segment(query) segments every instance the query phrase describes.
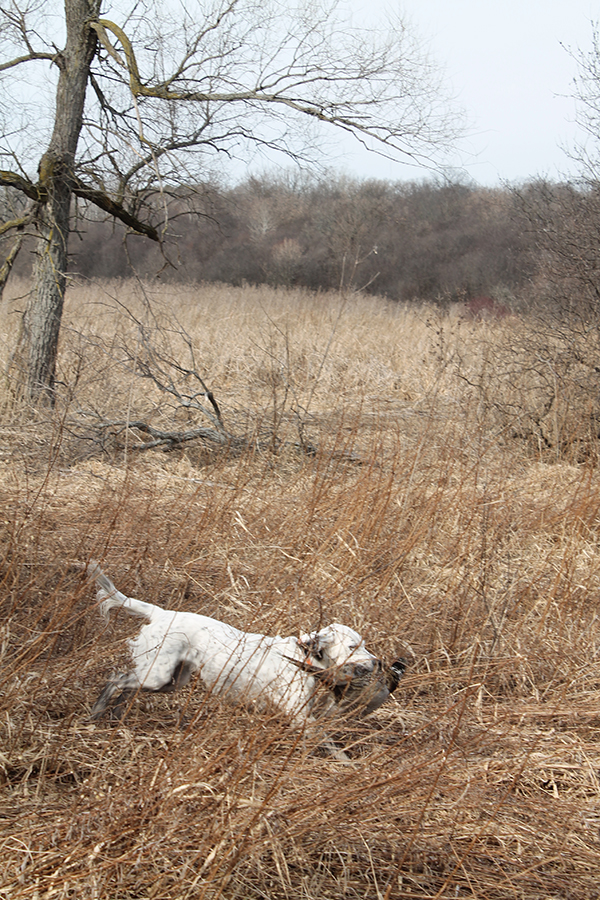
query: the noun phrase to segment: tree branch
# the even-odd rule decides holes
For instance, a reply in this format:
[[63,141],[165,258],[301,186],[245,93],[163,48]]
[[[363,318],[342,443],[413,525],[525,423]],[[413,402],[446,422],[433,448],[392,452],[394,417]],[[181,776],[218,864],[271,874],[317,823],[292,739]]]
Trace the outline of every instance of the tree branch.
[[108,195],[102,191],[86,186],[78,179],[74,179],[72,189],[75,195],[89,202],[118,219],[134,231],[147,237],[156,242],[160,243],[160,237],[156,229],[152,226],[143,222],[124,208],[121,204],[116,202]]
[[[121,221],[134,231],[160,243],[160,237],[156,229],[152,226],[143,222],[102,191],[87,186],[73,175],[70,184],[75,195],[93,204]],[[48,199],[48,190],[46,186],[34,184],[18,174],[7,170],[0,170],[0,185],[11,187],[22,192],[28,197],[38,203],[46,203]],[[19,220],[15,220],[0,227],[0,235],[12,227],[18,227],[26,222]]]
[[0,236],[5,234],[14,229],[21,230],[26,226],[31,219],[31,214],[29,213],[19,218],[0,223]]
[[0,298],[2,297],[3,291],[15,261],[22,245],[24,236],[23,234],[19,234],[13,244],[4,262],[0,268]]
[[130,449],[141,450],[152,449],[159,446],[172,447],[198,439],[219,445],[221,447],[231,445],[241,448],[247,446],[246,439],[236,437],[226,432],[205,427],[201,427],[187,431],[163,431],[141,421],[131,422],[108,423],[104,427],[112,427],[116,425],[129,429],[135,429],[150,436],[153,440],[147,441],[140,445],[128,445]]
[[[266,106],[282,106],[321,122],[346,130],[365,145],[368,138],[410,158],[423,157],[407,148],[407,138],[427,140],[422,134],[423,118],[412,101],[410,85],[396,89],[396,95],[387,97],[388,101],[407,101],[411,109],[412,118],[404,128],[386,117],[378,122],[370,119],[368,110],[383,100],[373,93],[361,99],[357,96],[334,99],[327,92],[323,98],[310,99],[296,94],[324,85],[331,87],[342,83],[347,86],[374,83],[374,93],[380,77],[391,85],[392,66],[388,64],[385,52],[364,66],[355,67],[353,71],[334,68],[327,72],[316,61],[313,66],[303,64],[298,70],[293,61],[267,82],[260,78],[257,87],[244,90],[220,92],[185,90],[173,90],[171,85],[186,69],[184,61],[172,77],[154,86],[142,83],[136,57],[130,40],[123,30],[110,20],[101,19],[91,24],[101,44],[122,69],[126,69],[129,76],[129,86],[134,99],[140,97],[171,102],[223,104],[236,103]],[[108,38],[107,31],[111,32],[122,45],[125,61]],[[191,50],[185,57],[186,63],[192,54]],[[350,110],[355,111],[355,115],[349,115]]]
[[22,63],[37,60],[47,60],[54,62],[59,54],[55,53],[42,53],[33,51],[28,54],[0,64],[0,72],[17,66]]
[[47,190],[43,187],[34,184],[27,179],[16,173],[6,170],[0,170],[0,185],[5,186],[12,187],[22,192],[28,197],[37,202],[46,202],[48,198]]

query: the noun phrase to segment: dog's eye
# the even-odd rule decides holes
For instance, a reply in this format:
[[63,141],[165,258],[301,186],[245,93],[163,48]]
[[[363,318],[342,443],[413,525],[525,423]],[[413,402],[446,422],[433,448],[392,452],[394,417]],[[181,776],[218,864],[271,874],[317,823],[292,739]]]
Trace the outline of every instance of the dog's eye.
[[311,655],[318,661],[322,661],[323,657],[323,651],[319,649],[316,648],[312,650]]

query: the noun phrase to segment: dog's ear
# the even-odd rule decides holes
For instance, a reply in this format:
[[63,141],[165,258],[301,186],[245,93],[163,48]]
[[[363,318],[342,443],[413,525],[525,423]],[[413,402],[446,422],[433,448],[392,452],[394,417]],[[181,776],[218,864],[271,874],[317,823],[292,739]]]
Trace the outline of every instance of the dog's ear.
[[298,644],[305,654],[308,660],[313,659],[319,662],[323,660],[323,652],[324,650],[323,643],[320,632],[314,632],[310,634],[301,636],[298,640]]

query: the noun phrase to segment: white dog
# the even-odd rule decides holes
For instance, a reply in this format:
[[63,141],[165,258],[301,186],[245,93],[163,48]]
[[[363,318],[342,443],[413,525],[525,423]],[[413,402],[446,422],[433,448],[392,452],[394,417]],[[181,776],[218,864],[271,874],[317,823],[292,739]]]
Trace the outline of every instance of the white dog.
[[[87,573],[98,585],[97,597],[104,618],[114,606],[149,621],[129,643],[135,668],[126,673],[112,676],[92,709],[92,718],[99,718],[113,703],[119,713],[129,695],[141,689],[152,691],[174,691],[188,683],[196,671],[209,689],[234,701],[265,703],[270,700],[300,726],[314,723],[313,710],[318,682],[325,684],[330,694],[330,708],[339,700],[341,689],[357,684],[364,685],[365,705],[370,713],[390,696],[381,661],[368,652],[360,635],[345,625],[332,624],[319,631],[296,638],[246,633],[220,621],[195,613],[169,611],[121,594],[96,563],[91,562]],[[348,758],[328,741],[328,750],[341,759]],[[327,679],[316,678],[310,671],[327,672]]]

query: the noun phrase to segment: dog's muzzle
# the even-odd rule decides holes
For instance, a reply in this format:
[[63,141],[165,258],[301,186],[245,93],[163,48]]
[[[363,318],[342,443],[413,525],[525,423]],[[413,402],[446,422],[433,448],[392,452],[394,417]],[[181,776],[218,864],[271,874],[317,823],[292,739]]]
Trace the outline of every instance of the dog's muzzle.
[[316,666],[306,660],[302,661],[289,657],[285,657],[297,667],[310,674],[319,682],[332,692],[338,705],[343,711],[360,710],[363,716],[376,711],[390,696],[396,688],[406,668],[405,660],[398,659],[390,666],[385,666],[381,660],[374,658],[357,663],[347,662],[340,666],[323,669]]
[[341,709],[348,710],[359,709],[363,716],[369,715],[383,705],[390,696],[395,686],[391,684],[381,660],[374,659],[372,665],[360,664],[348,664],[341,668],[347,670],[345,679],[337,682],[333,687],[333,693]]
[[366,686],[378,675],[383,671],[383,663],[378,659],[374,658],[371,662],[351,663],[344,664],[335,670],[335,682],[341,685],[351,683],[355,689],[359,690],[362,685]]

